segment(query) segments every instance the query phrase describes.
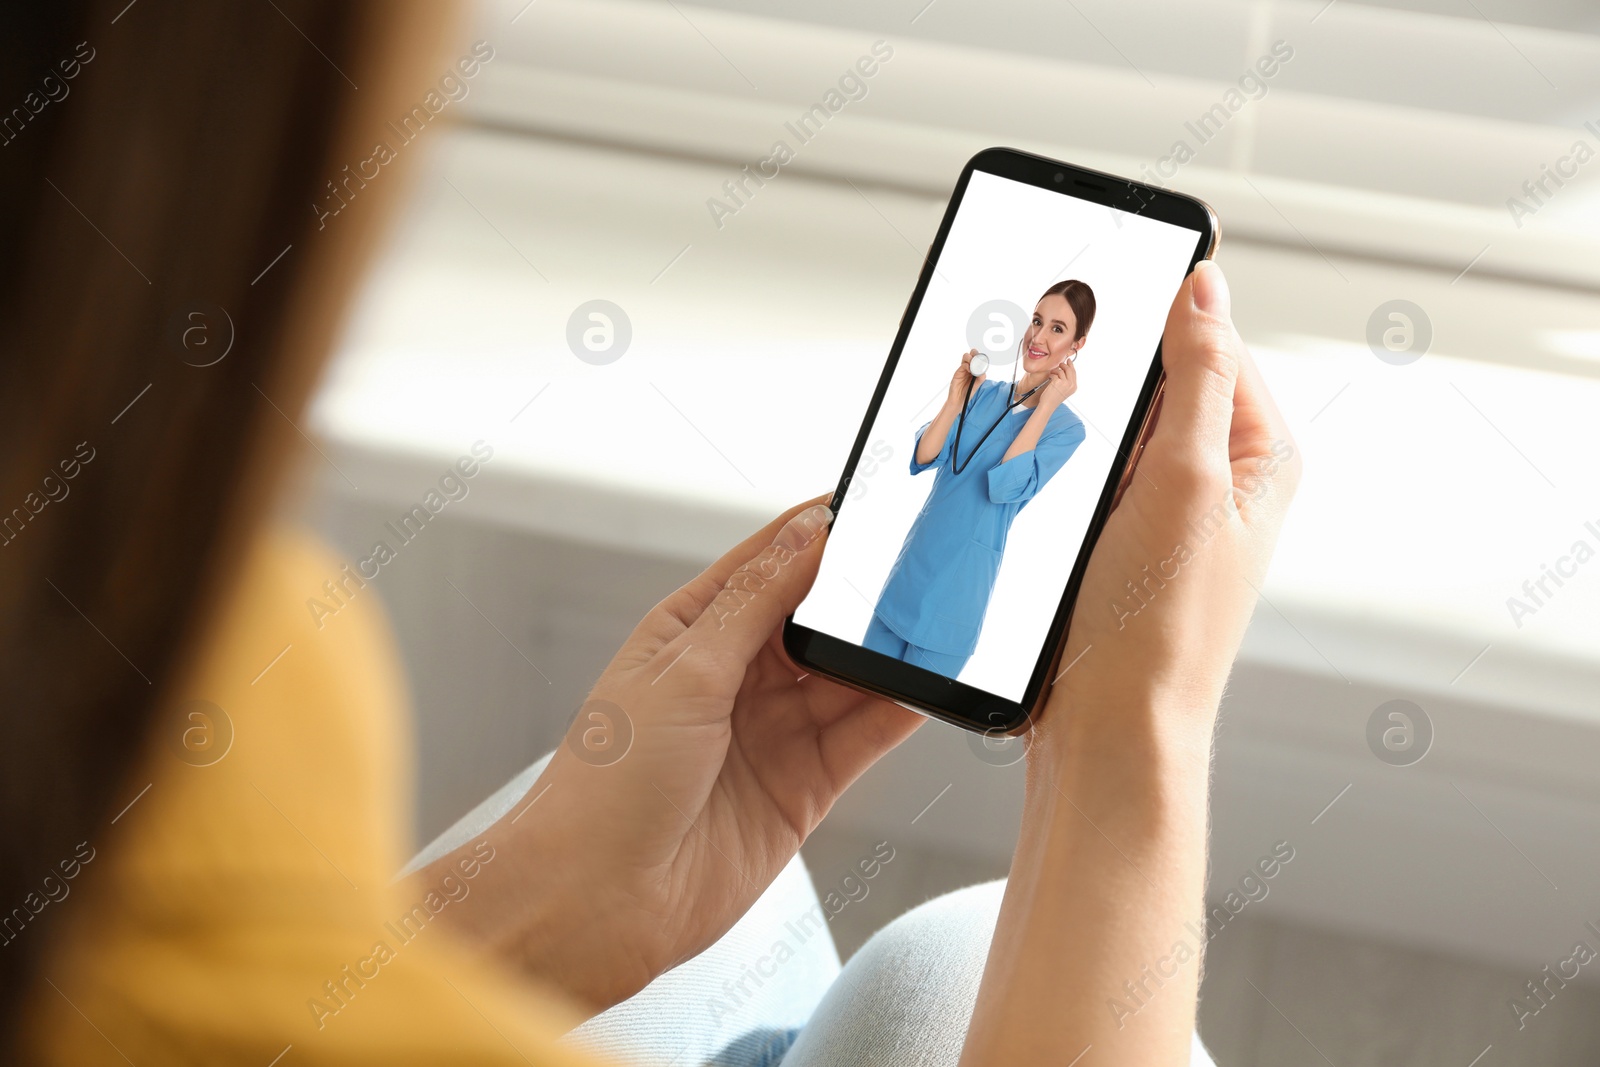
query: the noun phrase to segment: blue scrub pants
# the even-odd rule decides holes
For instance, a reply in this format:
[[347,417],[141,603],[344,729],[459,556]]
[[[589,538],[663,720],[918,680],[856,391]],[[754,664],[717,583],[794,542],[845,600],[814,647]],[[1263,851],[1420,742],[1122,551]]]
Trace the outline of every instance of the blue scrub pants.
[[958,676],[971,655],[953,655],[939,653],[908,643],[890,628],[878,615],[874,614],[862,642],[862,646],[953,679]]

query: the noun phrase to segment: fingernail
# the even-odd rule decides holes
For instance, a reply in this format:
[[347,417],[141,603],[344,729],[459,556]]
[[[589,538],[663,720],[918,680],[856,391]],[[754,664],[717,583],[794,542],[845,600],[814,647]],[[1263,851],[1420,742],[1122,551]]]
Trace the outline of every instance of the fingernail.
[[798,552],[813,541],[833,520],[834,514],[827,506],[818,504],[796,515],[790,519],[775,537],[773,544],[794,552]]
[[1231,315],[1231,298],[1225,277],[1220,267],[1212,261],[1204,260],[1197,265],[1193,273],[1192,295],[1196,308],[1214,317],[1226,319]]

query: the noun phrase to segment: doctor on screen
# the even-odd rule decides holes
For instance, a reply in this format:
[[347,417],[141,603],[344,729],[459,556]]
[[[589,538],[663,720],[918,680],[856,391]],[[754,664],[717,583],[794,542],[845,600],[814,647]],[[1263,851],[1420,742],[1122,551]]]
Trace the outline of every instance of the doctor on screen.
[[1052,285],[1038,300],[1010,381],[986,381],[986,359],[973,350],[965,354],[951,381],[947,399],[936,417],[919,431],[910,470],[913,475],[937,469],[933,489],[911,527],[884,584],[862,646],[955,679],[976,648],[1012,521],[1067,461],[1086,436],[1082,419],[1063,403],[1077,391],[1075,360],[1095,316],[1094,292],[1083,281],[1067,280]]

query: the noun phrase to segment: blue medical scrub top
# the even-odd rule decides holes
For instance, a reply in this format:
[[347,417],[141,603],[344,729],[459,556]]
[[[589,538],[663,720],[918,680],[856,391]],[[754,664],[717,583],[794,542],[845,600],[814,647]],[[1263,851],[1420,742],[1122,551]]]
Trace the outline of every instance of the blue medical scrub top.
[[[930,464],[918,464],[914,447],[909,468],[913,475],[938,469],[932,491],[912,525],[881,592],[874,613],[908,643],[947,655],[970,655],[975,651],[1012,522],[1018,513],[1062,467],[1086,437],[1083,421],[1064,402],[1054,410],[1035,448],[1002,463],[1002,459],[1034,410],[1023,405],[1012,410],[969,462],[967,458],[984,432],[1002,417],[1011,387],[1010,381],[984,381],[972,396],[962,436],[960,475],[952,469],[956,431],[953,425],[940,452]],[[931,422],[919,428],[914,440],[919,441]]]

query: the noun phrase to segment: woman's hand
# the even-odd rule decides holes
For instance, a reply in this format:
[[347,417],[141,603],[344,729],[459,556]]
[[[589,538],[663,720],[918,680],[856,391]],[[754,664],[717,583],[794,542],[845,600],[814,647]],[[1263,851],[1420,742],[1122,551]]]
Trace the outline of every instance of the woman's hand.
[[1169,313],[1162,345],[1167,384],[1155,428],[1131,482],[1092,552],[1049,703],[1031,741],[1022,831],[961,1061],[963,1066],[1091,1061],[1103,1067],[1175,1067],[1188,1062],[1207,921],[1203,908],[1211,738],[1217,707],[1299,475],[1299,460],[1285,424],[1230,319],[1229,294],[1219,268],[1207,261],[1182,285]]
[[1062,664],[1074,664],[1054,687],[1043,730],[1060,737],[1069,720],[1109,713],[1123,698],[1159,695],[1193,711],[1198,730],[1206,736],[1252,611],[1286,511],[1299,480],[1300,460],[1287,427],[1230,317],[1230,300],[1220,268],[1207,261],[1195,271],[1171,308],[1163,343],[1166,380],[1151,439],[1126,490],[1095,547],[1075,606]]
[[1064,361],[1049,372],[1040,395],[1039,408],[1047,412],[1051,412],[1077,391],[1077,379],[1074,363]]
[[986,379],[986,373],[974,376],[970,369],[970,363],[977,353],[977,349],[969,349],[963,356],[952,378],[947,393],[947,405],[958,409],[966,402],[968,383],[975,389]]
[[797,669],[781,646],[781,625],[813,583],[831,516],[821,499],[789,510],[651,610],[602,674],[549,766],[524,799],[487,834],[499,858],[481,869],[469,907],[452,908],[461,930],[529,973],[561,986],[593,1011],[628,997],[662,972],[707,948],[736,922],[792,857],[846,787],[921,724],[921,717],[886,700],[870,697]]

